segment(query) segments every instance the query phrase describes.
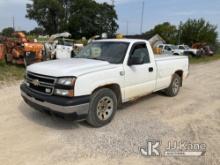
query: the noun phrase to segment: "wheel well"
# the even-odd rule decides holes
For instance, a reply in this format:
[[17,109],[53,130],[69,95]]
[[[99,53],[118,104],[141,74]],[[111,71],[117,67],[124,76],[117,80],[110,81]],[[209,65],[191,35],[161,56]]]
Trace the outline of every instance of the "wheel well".
[[179,70],[174,73],[178,75],[179,75],[181,79],[181,87],[182,85],[183,72],[182,70]]
[[98,90],[102,88],[107,88],[112,90],[116,95],[118,101],[118,105],[120,105],[122,102],[122,96],[120,86],[117,84],[106,84],[108,85],[104,85],[97,88],[91,93],[93,93]]

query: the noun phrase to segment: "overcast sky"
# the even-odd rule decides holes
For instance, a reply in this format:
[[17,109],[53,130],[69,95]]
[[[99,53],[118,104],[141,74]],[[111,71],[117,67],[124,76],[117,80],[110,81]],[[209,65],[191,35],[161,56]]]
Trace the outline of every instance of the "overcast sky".
[[[218,25],[218,30],[220,34],[220,0],[165,0],[144,0],[145,4],[144,14],[144,18],[143,31],[147,31],[155,25],[167,21],[172,23],[178,25],[180,21],[184,21],[190,18],[200,18],[202,17],[214,24]],[[26,3],[30,0],[0,0],[0,30],[5,27],[12,26],[12,17],[15,16],[15,25],[17,30],[30,30],[37,26],[36,21],[31,21],[25,18],[26,12]],[[143,0],[115,0],[116,12],[117,10],[119,28],[118,32],[126,34],[127,30],[127,21],[128,23],[128,30],[129,34],[133,34],[140,33],[141,12],[142,4]],[[99,2],[106,2],[111,3],[111,0],[96,0]]]

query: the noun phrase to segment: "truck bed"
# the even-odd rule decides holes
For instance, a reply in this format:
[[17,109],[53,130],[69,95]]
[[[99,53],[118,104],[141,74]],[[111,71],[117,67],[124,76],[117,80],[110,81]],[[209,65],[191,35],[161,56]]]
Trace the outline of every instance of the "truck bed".
[[165,84],[169,84],[173,74],[176,72],[174,71],[183,71],[183,78],[185,78],[187,76],[188,72],[188,67],[189,61],[188,63],[188,58],[187,56],[183,56],[165,55],[155,55],[155,61],[157,68],[157,83],[156,88],[158,89],[162,89],[166,88]]

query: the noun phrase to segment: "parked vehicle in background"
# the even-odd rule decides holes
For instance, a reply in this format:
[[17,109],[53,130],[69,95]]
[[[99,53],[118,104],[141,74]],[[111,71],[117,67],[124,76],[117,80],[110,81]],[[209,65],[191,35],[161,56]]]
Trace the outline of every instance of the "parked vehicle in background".
[[80,51],[83,47],[83,44],[77,44],[73,42],[75,41],[71,39],[67,39],[72,35],[70,33],[66,32],[63,33],[55,34],[51,36],[45,44],[47,54],[50,59],[57,59],[70,58],[74,57],[76,53]]
[[55,59],[71,58],[75,56],[75,54],[73,50],[74,46],[73,40],[63,39],[64,38],[60,39],[59,39],[55,49],[54,59]]
[[200,54],[202,55],[206,55],[210,56],[214,55],[214,53],[211,49],[209,45],[206,43],[196,43],[192,45],[193,48],[198,49],[200,50]]
[[67,32],[63,32],[65,33],[60,33],[52,35],[51,35],[45,44],[46,53],[49,59],[54,59],[55,57],[57,44],[58,44],[60,39],[65,38],[67,38],[71,36],[71,34]]
[[27,68],[26,79],[21,85],[21,94],[25,102],[35,109],[52,113],[64,116],[73,116],[79,119],[86,119],[88,123],[95,127],[100,127],[109,123],[113,118],[119,105],[157,91],[163,90],[167,95],[172,97],[177,95],[184,80],[188,75],[189,64],[188,57],[184,56],[159,56],[155,57],[149,42],[144,40],[124,39],[107,39],[93,41],[81,50],[80,53],[71,59],[65,59],[49,61],[31,65]]
[[178,55],[183,55],[183,50],[178,49],[177,46],[170,44],[160,44],[156,47],[158,48],[162,51],[159,51],[163,54]]
[[84,47],[84,45],[83,44],[75,43],[74,46],[73,50],[75,54],[78,54]]
[[203,50],[204,50],[205,55],[212,56],[214,55],[214,53],[211,49],[209,45],[205,45],[207,46],[204,46]]
[[5,45],[4,52],[3,51],[6,63],[20,64],[24,64],[26,66],[36,62],[39,62],[44,60],[44,56],[45,54],[44,50],[44,46],[43,44],[29,41],[24,33],[20,32],[17,32],[13,33],[14,38],[2,37],[3,43]]
[[187,45],[177,45],[177,48],[180,50],[182,50],[182,54],[185,55],[197,56],[201,56],[201,51],[198,49],[191,48]]

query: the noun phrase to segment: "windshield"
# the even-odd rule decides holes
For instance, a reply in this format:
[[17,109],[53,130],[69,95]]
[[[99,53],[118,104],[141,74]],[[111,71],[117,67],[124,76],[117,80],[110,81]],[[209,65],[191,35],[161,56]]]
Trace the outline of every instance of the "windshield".
[[84,58],[98,60],[107,61],[110,63],[118,64],[123,62],[125,56],[129,43],[123,42],[92,42],[81,50],[75,57],[76,58]]

